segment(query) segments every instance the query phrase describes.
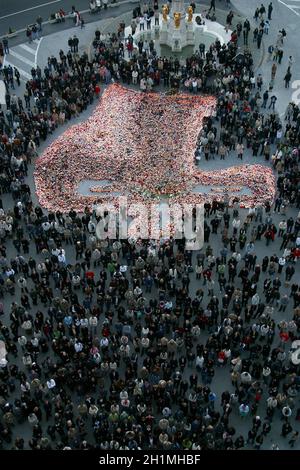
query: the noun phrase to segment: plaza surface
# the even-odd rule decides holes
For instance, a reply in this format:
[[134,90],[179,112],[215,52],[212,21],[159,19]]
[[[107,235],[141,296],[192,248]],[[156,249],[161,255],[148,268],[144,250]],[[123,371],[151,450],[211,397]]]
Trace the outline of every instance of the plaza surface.
[[[77,27],[70,30],[57,32],[50,36],[44,37],[38,46],[23,44],[36,49],[34,60],[26,59],[43,67],[47,61],[47,57],[53,55],[57,56],[60,48],[66,50],[68,37],[75,32],[80,38],[80,52],[89,51],[94,31],[98,25],[103,32],[110,32],[115,30],[121,19],[125,19],[128,23],[132,13],[127,12],[111,20],[104,19],[87,25],[82,32]],[[300,60],[300,52],[293,38],[300,24],[297,8],[291,9],[286,7],[284,2],[273,2],[276,4],[274,10],[271,30],[268,38],[270,42],[275,41],[278,30],[284,26],[288,34],[286,40],[285,50],[290,52],[295,59],[293,70],[293,79],[300,78],[299,68]],[[278,111],[282,116],[288,103],[292,97],[293,90],[285,90],[283,86],[283,75],[286,69],[288,55],[286,52],[281,68],[276,79],[274,90],[278,97]],[[243,162],[237,162],[236,153],[232,152],[224,161],[219,161],[218,157],[214,160],[200,163],[207,170],[217,170],[238,164],[253,163],[253,158],[249,151],[245,153]],[[224,390],[233,390],[230,380],[229,366],[218,369],[212,383],[212,389],[217,395],[217,405],[219,405],[221,394]],[[266,438],[262,447],[264,449],[270,449],[272,443],[277,443],[280,449],[288,449],[287,440],[280,436],[282,422],[279,415],[274,418],[271,435]],[[72,124],[82,122],[88,118],[96,105],[92,105],[77,118],[70,123],[61,127],[40,146],[39,153],[43,152],[48,146],[53,141]],[[243,16],[252,19],[254,8],[262,2],[238,0],[231,3],[238,8]],[[256,55],[257,73],[261,73],[269,81],[270,67],[266,56],[261,56],[254,50]],[[249,428],[250,416],[244,421],[238,416],[238,411],[234,410],[231,416],[232,424],[237,428],[237,435]],[[14,436],[22,435],[25,440],[30,438],[31,432],[27,424],[14,426]],[[266,252],[265,240],[255,243],[255,251],[259,260],[265,256]],[[201,286],[192,272],[191,276],[190,295],[195,295],[196,290]],[[218,255],[220,250],[219,237],[211,234],[210,244]],[[278,253],[281,240],[276,238],[274,243],[268,248],[269,254]],[[9,259],[15,255],[15,250],[11,240],[7,245],[8,249],[7,254]],[[9,298],[5,296],[4,308],[7,312],[12,300],[19,302],[19,298]],[[69,263],[74,265],[76,261],[67,246],[66,255]],[[31,188],[34,188],[33,168],[30,167],[28,179]],[[38,261],[44,258],[40,255],[36,255],[35,250],[31,245],[29,255],[33,256]],[[299,266],[297,266],[293,282],[300,282]],[[277,214],[271,214],[276,225],[283,217]],[[285,315],[286,320],[292,319],[292,309],[288,308]],[[13,55],[6,58],[14,63],[21,59]],[[30,74],[30,69],[26,68],[28,64],[25,61],[22,65],[24,72]],[[294,429],[300,430],[300,424],[292,420]],[[258,411],[264,417],[263,410],[266,404],[262,403]],[[202,332],[201,342],[205,342],[208,333]],[[185,376],[186,380],[191,372],[192,368],[186,368]],[[296,216],[297,210],[291,208],[289,215]],[[282,320],[282,314],[277,312],[275,320]],[[5,208],[8,198],[5,194],[2,201]],[[34,204],[38,203],[33,191],[32,195]],[[26,49],[23,47],[23,59],[30,56],[24,54]],[[74,403],[79,404],[78,398],[74,395]],[[294,449],[300,449],[298,442]],[[6,318],[2,316],[2,320],[5,324]],[[257,291],[262,297],[262,290]],[[195,265],[196,260],[194,255],[193,261]],[[270,44],[265,42],[265,48]],[[280,23],[284,17],[284,24]],[[24,83],[19,91],[23,90]],[[242,212],[242,218],[246,214]],[[260,285],[263,284],[264,276]],[[286,288],[287,294],[290,289]],[[28,78],[24,74],[24,79]],[[152,295],[158,293],[154,291]],[[258,162],[266,164],[262,161]]]

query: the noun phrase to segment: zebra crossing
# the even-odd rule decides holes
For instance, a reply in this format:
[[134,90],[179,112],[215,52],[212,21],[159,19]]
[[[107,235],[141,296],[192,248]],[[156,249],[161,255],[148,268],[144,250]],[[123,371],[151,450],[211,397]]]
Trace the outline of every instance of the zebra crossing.
[[15,66],[19,71],[21,80],[26,81],[32,79],[31,70],[32,68],[36,68],[37,64],[37,55],[41,39],[39,41],[35,40],[30,43],[22,44],[9,48],[9,54],[5,54],[3,66],[7,66],[11,65],[14,69]]
[[298,16],[300,17],[300,0],[278,0],[279,2],[288,8],[294,13]]

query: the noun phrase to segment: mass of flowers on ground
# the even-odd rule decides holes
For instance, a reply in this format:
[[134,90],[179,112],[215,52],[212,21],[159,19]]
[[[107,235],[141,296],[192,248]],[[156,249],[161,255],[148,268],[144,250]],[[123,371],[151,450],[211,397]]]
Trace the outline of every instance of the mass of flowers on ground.
[[[107,197],[101,197],[102,190],[128,194],[129,203],[142,202],[146,204],[162,196],[166,196],[179,203],[198,203],[215,198],[221,188],[228,188],[233,195],[242,188],[249,187],[251,195],[240,196],[241,202],[247,206],[253,205],[262,200],[273,200],[275,189],[275,182],[272,170],[258,165],[237,166],[216,172],[203,171],[196,167],[194,157],[199,133],[202,129],[205,118],[210,116],[215,106],[215,100],[212,96],[198,97],[182,94],[167,96],[161,93],[145,94],[115,84],[109,86],[103,94],[92,116],[85,122],[73,126],[48,147],[37,161],[35,175],[37,192],[41,205],[51,210],[67,211],[69,207],[82,211],[88,202],[107,201]],[[96,195],[89,196],[79,195],[78,188],[81,181],[90,180],[110,181],[109,188],[90,187]],[[200,184],[208,187],[207,193],[192,193],[194,187]],[[117,197],[111,198],[117,205]],[[205,122],[212,125],[211,119]]]

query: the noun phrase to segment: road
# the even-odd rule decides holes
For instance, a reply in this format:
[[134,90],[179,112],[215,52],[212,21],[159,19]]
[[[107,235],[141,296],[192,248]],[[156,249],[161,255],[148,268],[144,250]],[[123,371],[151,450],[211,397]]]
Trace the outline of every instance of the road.
[[[41,15],[44,21],[47,21],[50,15],[55,11],[59,10],[58,6],[54,11],[53,4],[51,4],[52,8],[48,14],[44,15],[42,10],[46,11],[46,7],[39,8],[22,13],[15,12],[16,14],[11,13],[0,16],[0,37],[6,33],[10,26],[19,32],[16,37],[9,38],[9,44],[11,47],[28,41],[27,40],[25,32],[26,25],[33,23],[38,15]],[[114,8],[109,8],[98,13],[92,15],[87,12],[82,15],[86,23],[94,22],[99,20],[118,16],[126,12],[131,11],[139,4],[139,0],[120,0],[120,2],[113,4]],[[52,24],[43,24],[42,36],[45,36],[74,27],[72,19],[68,18],[64,23]],[[81,12],[86,10],[87,0],[81,0],[81,2],[73,2]],[[72,6],[71,1],[62,1],[58,0],[54,6],[66,4],[68,8],[65,8],[66,13],[70,11]],[[28,20],[25,22],[21,19],[26,16],[27,14]],[[27,10],[28,8],[29,2],[22,4],[23,6],[27,5]],[[4,2],[8,0],[0,0]],[[6,19],[2,17],[6,15]]]
[[51,14],[56,12],[62,7],[67,13],[69,13],[73,4],[79,11],[89,9],[89,0],[75,0],[77,1],[68,0],[1,0],[0,29],[1,35],[7,32],[9,27],[11,27],[16,30],[22,29],[33,22],[34,22],[37,16],[41,15],[44,21],[48,20]]
[[300,17],[300,0],[278,0],[279,4],[280,3],[289,9],[295,14]]
[[[47,21],[51,14],[57,12],[61,7],[66,13],[70,12],[73,5],[80,11],[87,10],[89,7],[89,0],[1,0],[0,19],[0,36],[4,35],[10,27],[16,30],[24,29],[29,24],[33,23],[38,15],[41,15],[44,21]],[[226,8],[226,0],[217,0],[216,5],[219,8]],[[98,15],[92,15],[86,14],[86,22],[95,20]],[[210,5],[210,0],[201,0],[200,2],[196,0],[196,3],[206,5]],[[53,24],[52,28],[51,32],[53,32]]]

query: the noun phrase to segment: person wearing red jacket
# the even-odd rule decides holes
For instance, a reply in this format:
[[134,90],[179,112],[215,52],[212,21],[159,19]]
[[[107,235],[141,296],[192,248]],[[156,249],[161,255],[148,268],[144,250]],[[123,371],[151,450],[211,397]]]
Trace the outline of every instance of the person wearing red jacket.
[[231,42],[235,44],[236,44],[238,39],[238,36],[236,31],[233,31],[231,35]]
[[97,84],[96,85],[94,89],[97,99],[98,98],[101,90],[100,86]]

